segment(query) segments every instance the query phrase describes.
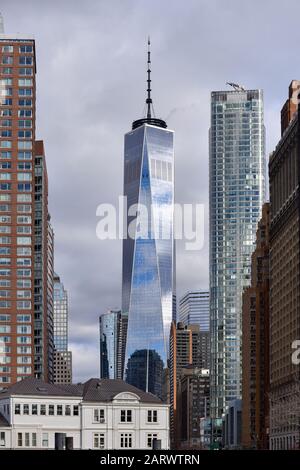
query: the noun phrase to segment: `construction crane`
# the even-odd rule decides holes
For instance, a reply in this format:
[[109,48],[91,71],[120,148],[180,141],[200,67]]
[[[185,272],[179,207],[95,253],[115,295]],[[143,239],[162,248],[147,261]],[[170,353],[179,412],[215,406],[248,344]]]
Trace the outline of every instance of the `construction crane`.
[[244,87],[244,86],[234,83],[230,82],[226,82],[226,84],[227,84],[232,87],[233,87],[235,91],[246,91]]

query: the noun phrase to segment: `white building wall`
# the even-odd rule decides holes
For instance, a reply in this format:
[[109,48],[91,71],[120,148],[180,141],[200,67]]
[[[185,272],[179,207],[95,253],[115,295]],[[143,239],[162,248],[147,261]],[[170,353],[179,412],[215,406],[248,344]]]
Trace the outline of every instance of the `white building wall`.
[[[55,449],[55,432],[65,433],[69,437],[73,437],[73,449],[94,449],[94,433],[104,434],[105,442],[105,449],[121,449],[121,433],[132,434],[132,449],[148,449],[147,444],[148,434],[157,434],[157,439],[161,440],[162,449],[169,449],[169,406],[164,404],[153,404],[141,403],[136,395],[129,393],[119,394],[112,402],[94,402],[88,403],[82,402],[82,398],[17,396],[0,400],[0,409],[4,409],[3,404],[10,405],[10,416],[5,416],[10,423],[10,427],[0,426],[0,432],[5,432],[5,447],[0,445],[0,449],[4,448],[21,449],[18,445],[18,432],[23,434],[23,444],[22,449],[26,448],[25,443],[25,432],[30,434],[30,448],[41,449]],[[70,405],[73,415],[73,405],[79,405],[79,416],[48,416],[48,406],[53,405],[62,405],[64,410],[65,405]],[[46,405],[47,415],[32,415],[32,404],[37,404],[39,409],[41,404]],[[94,421],[94,408],[103,409],[105,418],[103,423]],[[132,422],[121,422],[121,410],[132,410]],[[157,410],[158,423],[148,423],[148,410]],[[22,413],[24,404],[29,404],[29,416]],[[14,414],[16,404],[21,404],[21,415]],[[46,432],[48,436],[48,447],[43,446],[43,436]],[[36,433],[36,447],[32,447],[32,433]]]

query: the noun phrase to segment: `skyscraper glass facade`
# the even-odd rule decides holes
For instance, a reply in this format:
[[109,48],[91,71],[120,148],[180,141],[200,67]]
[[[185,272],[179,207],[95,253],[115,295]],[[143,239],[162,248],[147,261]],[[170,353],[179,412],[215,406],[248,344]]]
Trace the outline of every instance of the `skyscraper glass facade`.
[[67,351],[68,347],[68,301],[67,292],[64,288],[63,284],[60,280],[59,276],[55,275],[54,278],[54,346],[57,351]]
[[128,312],[128,324],[124,374],[125,381],[162,397],[164,374],[167,364],[169,337],[173,311],[174,251],[173,222],[174,200],[174,170],[173,131],[144,123],[125,135],[124,194],[127,198],[129,212],[132,205],[137,204],[139,212],[139,224],[135,215],[126,217],[125,226],[132,233],[123,242],[123,285],[122,312]]
[[121,310],[111,310],[99,317],[100,341],[100,378],[118,379],[118,367],[120,359],[119,355],[120,351],[119,346],[121,339]]
[[241,90],[212,92],[211,101],[210,156],[210,324],[212,343],[211,348],[211,411],[213,417],[220,417],[225,410],[226,403],[241,396],[241,328],[242,290],[250,284],[251,256],[255,246],[257,224],[261,216],[261,210],[265,197],[265,136],[263,118],[263,95],[261,90]]
[[196,324],[200,326],[200,331],[209,331],[209,291],[192,291],[188,292],[180,299],[179,304],[179,321],[187,325]]

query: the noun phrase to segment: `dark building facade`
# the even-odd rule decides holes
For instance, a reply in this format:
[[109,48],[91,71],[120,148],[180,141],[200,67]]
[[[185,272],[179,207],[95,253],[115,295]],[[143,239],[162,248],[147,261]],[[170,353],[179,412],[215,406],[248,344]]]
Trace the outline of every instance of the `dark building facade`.
[[180,322],[176,325],[173,321],[171,326],[170,341],[170,401],[171,405],[170,410],[170,422],[171,442],[172,448],[177,448],[181,441],[181,432],[180,415],[178,412],[181,398],[178,393],[180,385],[182,370],[191,366],[199,370],[208,369],[209,361],[209,349],[210,345],[208,332],[201,332],[199,325],[185,325]]
[[[270,158],[269,165],[270,197],[270,449],[287,449],[300,448],[300,365],[293,362],[293,342],[300,339],[300,260],[299,256],[300,236],[299,225],[300,199],[299,195],[300,133],[299,111],[295,112],[294,102],[295,97],[292,93],[291,103],[286,103],[283,108],[282,117],[283,126],[281,138]],[[290,121],[286,120],[286,108],[291,110],[289,115]],[[297,81],[293,81],[289,88],[298,87]]]
[[180,427],[179,444],[180,448],[193,449],[197,449],[201,448],[200,431],[201,418],[208,418],[209,416],[210,383],[209,370],[207,369],[200,369],[191,365],[183,368],[181,371],[178,389],[178,400],[177,421]]
[[251,286],[246,289],[243,294],[242,353],[243,366],[242,381],[242,444],[244,448],[268,449],[269,407],[269,292],[270,285],[269,278],[269,243],[270,209],[269,203],[265,203],[262,210],[262,217],[258,225],[256,240],[256,249],[252,255],[251,276]]

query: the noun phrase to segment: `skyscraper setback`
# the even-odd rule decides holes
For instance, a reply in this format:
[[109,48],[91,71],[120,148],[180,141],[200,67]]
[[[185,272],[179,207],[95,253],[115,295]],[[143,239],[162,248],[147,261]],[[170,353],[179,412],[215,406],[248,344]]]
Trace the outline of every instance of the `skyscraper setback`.
[[35,129],[36,74],[35,41],[25,35],[8,36],[1,32],[0,37],[0,255],[0,385],[8,385],[34,374],[45,380],[52,380],[53,325],[51,301],[49,297],[52,287],[51,262],[53,255],[53,235],[49,220],[47,178],[43,141],[36,142]]
[[[173,314],[174,260],[173,216],[174,202],[174,164],[173,131],[168,130],[165,122],[152,116],[151,82],[150,75],[150,51],[148,51],[148,80],[147,113],[146,117],[133,122],[132,129],[125,137],[124,188],[124,194],[127,198],[128,209],[136,204],[141,216],[138,224],[133,216],[127,216],[125,221],[126,233],[133,227],[133,236],[125,238],[123,242],[123,276],[122,313],[128,313],[128,324],[124,374],[125,379],[133,385],[162,397],[167,363],[170,328]],[[164,230],[168,231],[168,236],[161,236],[162,215]],[[144,232],[140,234],[141,226]]]
[[212,343],[211,372],[211,411],[214,418],[221,417],[228,402],[236,398],[241,398],[241,335],[242,291],[250,284],[251,254],[254,249],[257,225],[261,215],[261,209],[265,196],[265,136],[263,118],[263,96],[261,90],[248,90],[233,84],[236,90],[211,92],[210,162],[209,166],[210,176],[210,320]]

